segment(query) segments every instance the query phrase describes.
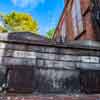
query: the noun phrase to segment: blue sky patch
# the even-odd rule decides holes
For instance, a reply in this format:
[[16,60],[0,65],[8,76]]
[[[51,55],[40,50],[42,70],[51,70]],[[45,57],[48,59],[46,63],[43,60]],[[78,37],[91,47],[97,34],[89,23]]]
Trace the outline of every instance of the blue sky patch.
[[33,18],[37,20],[39,24],[39,32],[41,35],[45,35],[45,34],[49,29],[54,28],[55,28],[57,24],[61,14],[64,7],[64,0],[1,0],[0,3],[0,12],[7,13],[9,13],[13,11],[22,12],[24,12],[30,14]]

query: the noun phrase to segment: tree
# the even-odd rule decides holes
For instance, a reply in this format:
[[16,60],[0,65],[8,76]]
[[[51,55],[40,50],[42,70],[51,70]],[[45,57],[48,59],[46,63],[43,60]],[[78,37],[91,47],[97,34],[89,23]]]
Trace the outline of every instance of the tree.
[[8,32],[7,29],[6,29],[1,26],[0,27],[0,32],[3,33],[1,32],[5,33],[3,32]]
[[52,39],[53,35],[54,35],[55,29],[54,28],[50,29],[46,34],[46,37],[50,39]]
[[36,34],[38,33],[38,25],[37,21],[32,19],[32,16],[29,15],[25,13],[21,13],[13,12],[9,14],[4,16],[4,19],[7,25],[8,24],[13,30],[14,31],[21,32],[25,31],[32,32]]

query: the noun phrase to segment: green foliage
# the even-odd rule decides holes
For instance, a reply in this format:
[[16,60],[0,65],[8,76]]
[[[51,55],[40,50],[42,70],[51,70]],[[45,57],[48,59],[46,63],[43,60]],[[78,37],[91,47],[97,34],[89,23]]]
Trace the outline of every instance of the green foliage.
[[4,19],[6,23],[7,24],[15,31],[20,32],[27,31],[28,32],[32,32],[37,34],[38,32],[38,25],[37,21],[32,19],[32,16],[29,15],[25,13],[21,13],[13,12],[9,14],[4,16]]
[[3,33],[1,32],[5,33],[3,32],[8,32],[6,29],[1,26],[0,27],[0,32]]
[[54,28],[50,29],[46,34],[46,37],[50,39],[52,39],[53,35],[55,31],[55,29]]

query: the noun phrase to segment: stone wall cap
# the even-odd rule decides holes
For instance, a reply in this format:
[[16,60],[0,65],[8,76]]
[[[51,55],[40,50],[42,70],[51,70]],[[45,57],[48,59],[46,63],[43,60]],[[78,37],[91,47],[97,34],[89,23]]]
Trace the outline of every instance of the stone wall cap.
[[87,49],[100,50],[100,42],[98,41],[84,40],[66,41],[68,42],[62,43],[61,43],[48,39],[43,36],[42,36],[35,34],[34,34],[30,32],[13,32],[11,33],[1,33],[0,36],[0,40],[1,42],[5,42],[10,43],[8,42],[13,43],[17,43],[31,45],[39,45],[48,46],[60,48],[73,48],[78,49],[82,48],[83,49]]

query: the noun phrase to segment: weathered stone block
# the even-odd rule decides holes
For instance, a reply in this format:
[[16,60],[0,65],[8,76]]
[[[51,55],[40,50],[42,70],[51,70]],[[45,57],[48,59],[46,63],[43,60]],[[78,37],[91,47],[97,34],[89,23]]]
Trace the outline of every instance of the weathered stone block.
[[99,57],[87,56],[82,56],[81,59],[82,62],[93,63],[99,63],[99,59],[100,59]]

